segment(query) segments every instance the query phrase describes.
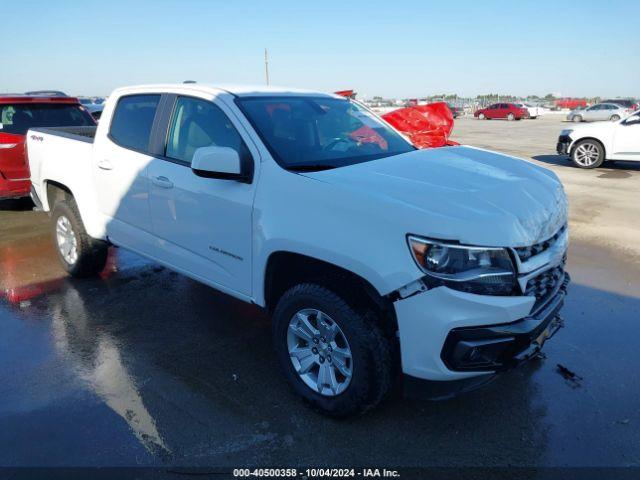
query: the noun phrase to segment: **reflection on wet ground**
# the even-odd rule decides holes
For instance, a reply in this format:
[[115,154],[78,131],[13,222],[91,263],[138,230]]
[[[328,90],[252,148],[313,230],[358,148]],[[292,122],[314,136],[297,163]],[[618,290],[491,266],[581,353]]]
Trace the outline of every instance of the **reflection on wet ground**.
[[[310,411],[293,396],[277,370],[270,343],[269,320],[261,311],[121,250],[112,248],[110,265],[101,278],[80,281],[67,278],[57,265],[43,214],[3,210],[0,216],[0,355],[0,465],[159,465],[222,466],[251,464],[268,465],[491,465],[640,465],[639,356],[640,269],[588,245],[573,245],[569,261],[574,281],[564,313],[567,327],[545,346],[546,357],[505,375],[481,391],[446,402],[420,402],[396,397],[368,416],[342,421],[329,420]],[[559,373],[558,363],[583,378],[577,385]]]

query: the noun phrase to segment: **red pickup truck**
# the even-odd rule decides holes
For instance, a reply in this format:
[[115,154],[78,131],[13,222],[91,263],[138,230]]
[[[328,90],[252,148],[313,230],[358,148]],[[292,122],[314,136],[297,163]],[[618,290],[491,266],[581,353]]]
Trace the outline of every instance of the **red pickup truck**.
[[15,198],[29,196],[30,190],[30,176],[26,154],[25,144],[27,129],[34,127],[73,126],[95,126],[95,121],[86,109],[82,106],[77,98],[62,96],[23,95],[0,95],[0,199]]

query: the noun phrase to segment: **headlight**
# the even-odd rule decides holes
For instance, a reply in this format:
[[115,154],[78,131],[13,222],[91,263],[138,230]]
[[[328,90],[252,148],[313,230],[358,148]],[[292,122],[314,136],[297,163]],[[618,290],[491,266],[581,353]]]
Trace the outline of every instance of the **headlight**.
[[445,243],[413,236],[409,236],[408,240],[412,255],[418,265],[427,275],[425,279],[428,285],[432,287],[443,285],[460,291],[489,295],[508,295],[512,293],[516,285],[516,278],[514,266],[508,251],[503,248],[496,248],[474,247]]
[[568,136],[574,131],[571,129],[565,129],[560,132],[560,136]]

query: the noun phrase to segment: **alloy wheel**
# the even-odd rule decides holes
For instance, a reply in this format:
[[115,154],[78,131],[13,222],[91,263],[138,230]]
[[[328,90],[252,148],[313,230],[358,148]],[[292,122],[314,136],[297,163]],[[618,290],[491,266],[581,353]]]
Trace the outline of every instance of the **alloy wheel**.
[[343,331],[331,317],[317,309],[308,308],[298,311],[290,320],[287,332],[287,346],[291,362],[300,379],[311,389],[324,396],[336,396],[344,392],[349,385],[353,375],[353,361],[351,349]]
[[78,257],[77,239],[70,221],[66,216],[62,215],[57,219],[56,226],[56,237],[58,249],[64,260],[70,265],[76,264]]
[[583,143],[577,147],[574,156],[576,162],[580,165],[585,167],[589,167],[596,163],[600,155],[599,149],[592,143]]

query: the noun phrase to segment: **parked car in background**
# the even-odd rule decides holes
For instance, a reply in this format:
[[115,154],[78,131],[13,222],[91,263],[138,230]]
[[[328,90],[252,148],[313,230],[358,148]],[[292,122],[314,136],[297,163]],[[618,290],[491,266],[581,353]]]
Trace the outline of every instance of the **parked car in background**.
[[558,153],[562,155],[569,155],[576,166],[588,169],[599,167],[607,160],[619,160],[640,161],[640,110],[625,119],[614,122],[602,122],[589,125],[582,125],[561,131],[556,148]]
[[64,97],[68,96],[67,94],[61,91],[51,90],[39,90],[37,91],[33,91],[25,92],[24,95],[34,96],[38,95],[39,96],[47,96],[54,97],[52,96]]
[[96,121],[100,119],[104,106],[103,102],[101,103],[96,103],[94,99],[85,97],[81,97],[83,98],[79,98],[80,103],[86,108]]
[[485,108],[477,110],[474,114],[474,117],[481,119],[497,119],[518,120],[529,117],[529,111],[525,107],[520,107],[513,103],[496,103]]
[[25,197],[29,195],[31,185],[29,179],[30,175],[25,152],[25,137],[28,129],[34,127],[75,126],[94,126],[95,122],[86,109],[80,105],[78,99],[65,96],[27,95],[18,95],[14,96],[0,96],[0,199]]
[[557,110],[558,109],[568,109],[572,110],[581,107],[586,107],[588,102],[584,99],[568,98],[564,98],[562,99],[558,99],[553,102]]
[[454,119],[464,115],[465,113],[464,108],[459,106],[449,105],[448,106],[452,113]]
[[622,106],[611,103],[599,103],[581,110],[573,110],[566,116],[567,120],[578,123],[584,121],[616,121],[627,116],[630,113]]
[[637,103],[635,100],[631,99],[605,99],[607,100],[603,100],[599,103],[608,103],[615,104],[619,105],[623,107],[630,113],[638,109],[635,107]]
[[540,109],[538,106],[528,103],[524,102],[522,103],[517,102],[513,104],[520,108],[525,109],[527,110],[529,114],[529,118],[533,119],[537,118],[540,114]]
[[357,102],[336,95],[286,89],[182,84],[119,88],[108,98],[105,120],[96,128],[31,129],[27,141],[35,197],[51,215],[52,238],[62,266],[73,276],[90,276],[104,269],[109,243],[130,249],[241,300],[262,307],[271,315],[271,338],[281,370],[295,392],[327,415],[344,416],[372,409],[391,393],[402,372],[405,387],[441,398],[474,388],[535,355],[563,324],[559,316],[570,277],[564,271],[568,242],[567,199],[560,181],[554,172],[506,155],[464,146],[419,150],[385,122]]

